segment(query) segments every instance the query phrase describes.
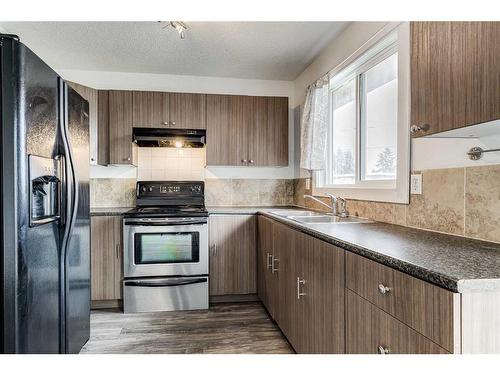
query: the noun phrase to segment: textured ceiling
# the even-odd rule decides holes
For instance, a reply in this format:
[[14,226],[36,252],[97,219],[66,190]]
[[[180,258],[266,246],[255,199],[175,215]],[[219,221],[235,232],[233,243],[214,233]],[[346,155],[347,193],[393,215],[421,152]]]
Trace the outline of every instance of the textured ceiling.
[[347,22],[187,22],[189,27],[185,39],[181,40],[175,30],[169,28],[162,30],[164,23],[152,22],[0,22],[0,26],[10,33],[19,35],[21,40],[55,69],[72,69],[171,74],[259,79],[293,80],[308,66],[327,44],[331,41],[347,26]]

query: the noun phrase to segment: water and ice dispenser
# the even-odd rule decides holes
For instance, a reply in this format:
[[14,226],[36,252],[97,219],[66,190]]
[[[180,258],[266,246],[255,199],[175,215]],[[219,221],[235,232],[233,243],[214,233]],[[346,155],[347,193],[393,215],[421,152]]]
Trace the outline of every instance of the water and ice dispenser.
[[60,204],[61,188],[60,172],[61,168],[61,160],[36,156],[34,155],[29,155],[30,203],[30,226],[34,226],[43,224],[60,219],[61,206]]

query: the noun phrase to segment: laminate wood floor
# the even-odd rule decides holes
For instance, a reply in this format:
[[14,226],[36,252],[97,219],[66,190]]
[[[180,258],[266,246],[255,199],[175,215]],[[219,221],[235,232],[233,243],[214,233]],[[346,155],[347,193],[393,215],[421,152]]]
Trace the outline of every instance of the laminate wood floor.
[[263,354],[294,353],[292,349],[279,329],[271,319],[260,302],[247,302],[243,303],[221,303],[211,305],[209,310],[150,313],[124,314],[119,309],[109,310],[95,310],[91,312],[91,329],[90,338],[80,353],[99,354],[109,353],[120,354],[145,353],[167,354],[194,353],[244,354],[257,353]]

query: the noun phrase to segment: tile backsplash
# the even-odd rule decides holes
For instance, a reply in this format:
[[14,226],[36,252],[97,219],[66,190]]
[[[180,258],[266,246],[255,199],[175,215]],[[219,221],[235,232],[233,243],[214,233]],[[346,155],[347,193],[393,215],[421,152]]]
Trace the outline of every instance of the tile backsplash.
[[[423,181],[423,190],[421,195],[410,195],[410,205],[356,200],[349,200],[347,206],[351,214],[383,222],[436,231],[490,241],[500,242],[500,165],[429,170],[414,173],[421,173]],[[305,189],[305,179],[297,179],[295,183],[294,191],[295,195],[294,203],[301,206],[322,210],[322,206],[310,200],[304,201],[303,195],[311,192]]]
[[[215,179],[211,178],[205,180],[205,202],[207,206],[266,206],[291,205],[294,201],[294,180],[288,179]],[[91,207],[131,207],[135,206],[135,193],[136,179],[90,179]]]
[[138,180],[142,181],[159,180],[192,180],[201,181],[205,179],[205,148],[156,148],[140,147],[138,150]]
[[135,207],[136,185],[136,179],[128,179],[108,178],[104,179],[100,178],[101,179],[90,179],[90,207]]
[[294,202],[294,180],[290,179],[205,179],[205,200],[207,206],[269,206],[292,205]]

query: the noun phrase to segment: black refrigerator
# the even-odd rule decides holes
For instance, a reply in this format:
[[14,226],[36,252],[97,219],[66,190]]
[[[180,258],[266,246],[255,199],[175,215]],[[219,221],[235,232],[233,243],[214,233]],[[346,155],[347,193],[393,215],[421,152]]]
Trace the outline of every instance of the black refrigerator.
[[89,197],[89,104],[46,64],[14,36],[0,34],[1,124],[1,201],[0,314],[0,353],[78,353],[90,336],[90,260]]

